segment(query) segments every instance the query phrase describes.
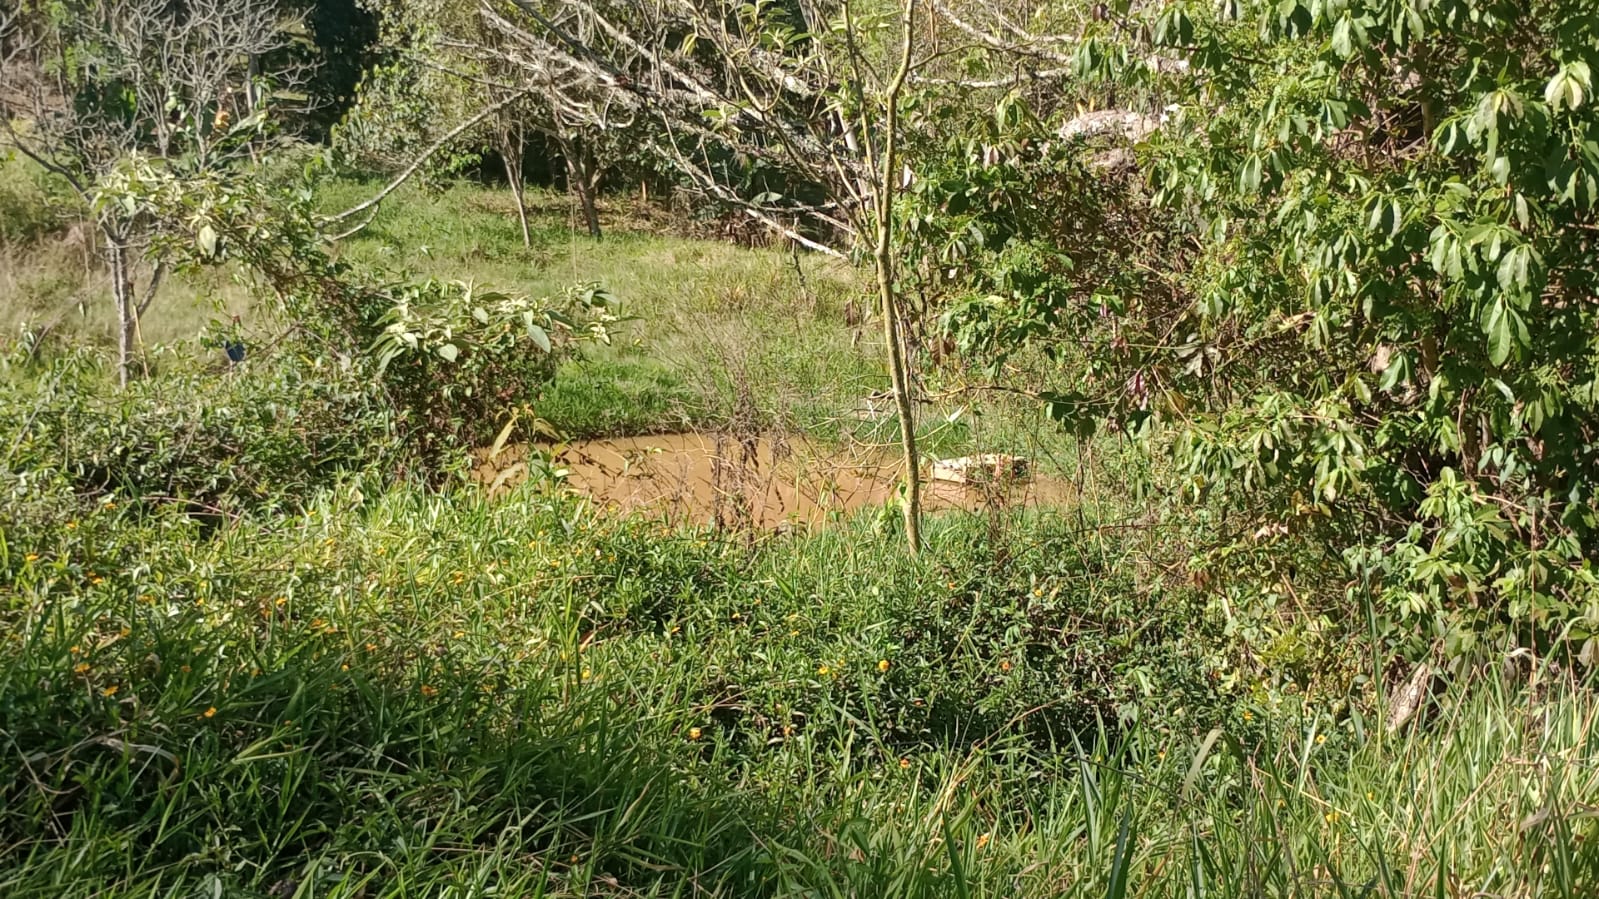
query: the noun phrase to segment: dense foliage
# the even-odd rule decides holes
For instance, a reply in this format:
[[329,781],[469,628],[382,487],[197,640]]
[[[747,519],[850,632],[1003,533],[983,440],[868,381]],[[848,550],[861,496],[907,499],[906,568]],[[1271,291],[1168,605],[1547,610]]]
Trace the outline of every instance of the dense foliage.
[[[947,313],[954,335],[993,362],[1028,344],[1077,360],[1065,385],[1049,385],[1050,411],[1083,432],[1105,419],[1171,449],[1177,470],[1167,489],[1242,513],[1220,537],[1229,561],[1217,588],[1245,608],[1262,592],[1284,601],[1299,588],[1350,604],[1332,616],[1364,631],[1369,609],[1388,638],[1418,655],[1436,643],[1452,656],[1486,638],[1494,647],[1560,645],[1580,653],[1599,629],[1599,307],[1594,306],[1595,200],[1599,200],[1599,129],[1588,62],[1599,52],[1599,23],[1585,3],[1177,3],[1127,9],[1101,24],[1077,50],[1077,70],[1089,95],[1129,94],[1154,107],[1111,113],[1128,118],[1137,161],[1100,139],[1048,132],[1059,124],[1019,116],[990,130],[990,146],[968,142],[935,154],[908,212],[910,251],[948,271],[957,303]],[[1286,550],[1321,577],[1281,564]],[[1082,135],[1082,116],[1059,130]]]

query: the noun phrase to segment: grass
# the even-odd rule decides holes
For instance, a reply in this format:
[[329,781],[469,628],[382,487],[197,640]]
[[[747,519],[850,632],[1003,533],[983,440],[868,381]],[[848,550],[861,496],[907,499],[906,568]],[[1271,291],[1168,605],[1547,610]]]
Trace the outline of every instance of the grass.
[[[0,892],[12,897],[142,895],[217,889],[223,895],[848,896],[1593,895],[1599,762],[1593,693],[1541,671],[1530,683],[1470,677],[1415,730],[1389,736],[1361,718],[1216,700],[1205,707],[1141,696],[1142,714],[1116,716],[1115,697],[1079,696],[1076,723],[1043,737],[1026,723],[1030,648],[983,629],[981,610],[1020,590],[1059,591],[1086,626],[1138,614],[1114,580],[1092,575],[1094,549],[1039,520],[1012,533],[1046,533],[999,575],[979,579],[983,558],[1028,544],[985,545],[977,522],[937,519],[926,559],[909,561],[867,517],[815,536],[750,545],[596,516],[532,487],[506,504],[401,491],[354,502],[332,491],[303,516],[241,523],[209,539],[178,523],[129,520],[110,507],[37,544],[9,543],[1,732]],[[929,649],[921,612],[935,605],[965,609],[948,645]],[[105,535],[145,533],[149,556],[104,558]],[[1095,669],[1130,683],[1127,669]]]
[[[239,517],[193,517],[156,499],[61,486],[29,437],[35,412],[8,418],[0,527],[0,895],[11,897],[738,897],[1593,896],[1599,889],[1599,705],[1591,681],[1552,666],[1456,665],[1413,725],[1393,734],[1382,728],[1381,670],[1362,684],[1271,685],[1241,680],[1225,609],[1181,575],[1181,535],[1149,524],[1148,504],[1126,487],[1151,463],[1111,439],[1079,444],[1058,435],[1026,400],[976,392],[926,405],[923,426],[928,453],[1019,450],[1079,482],[1075,509],[938,515],[927,522],[927,552],[908,558],[891,505],[785,534],[720,534],[607,516],[539,480],[494,503],[471,489],[428,491],[371,471],[270,484],[295,472],[301,444],[222,429],[215,449],[182,444],[139,454],[141,483],[185,478],[256,497]],[[358,261],[541,294],[581,279],[605,282],[635,319],[621,339],[563,370],[533,408],[572,436],[718,427],[893,442],[892,425],[856,415],[863,397],[886,383],[855,275],[847,269],[682,237],[646,210],[610,205],[604,241],[571,235],[565,199],[538,194],[534,246],[525,247],[502,193],[462,185],[401,191],[341,252]],[[126,414],[107,440],[140,440],[133,397],[148,395],[167,415],[202,396],[264,429],[294,410],[180,363],[182,345],[163,350],[151,390],[103,397]],[[17,245],[10,291],[61,299],[80,287],[38,287],[72,268],[53,243]],[[163,301],[146,325],[171,336],[197,324]],[[371,184],[332,182],[320,198],[331,209],[367,194]],[[1292,621],[1265,621],[1291,656]],[[94,339],[90,317],[62,334]]]

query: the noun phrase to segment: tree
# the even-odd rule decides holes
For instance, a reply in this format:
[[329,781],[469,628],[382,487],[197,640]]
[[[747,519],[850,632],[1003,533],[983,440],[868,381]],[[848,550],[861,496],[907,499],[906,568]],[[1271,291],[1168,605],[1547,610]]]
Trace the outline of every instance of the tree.
[[504,40],[478,49],[520,72],[522,83],[545,87],[550,127],[604,135],[629,127],[648,151],[681,174],[692,187],[717,203],[731,206],[805,247],[840,258],[862,249],[873,259],[906,469],[905,528],[913,552],[920,547],[920,481],[912,384],[894,265],[894,202],[902,177],[897,160],[898,112],[903,91],[918,65],[917,0],[886,9],[875,6],[864,16],[857,4],[702,4],[679,0],[645,4],[613,0],[512,0],[503,7],[484,0],[480,15]]
[[[200,173],[230,166],[245,158],[267,127],[268,80],[254,72],[260,61],[288,43],[275,5],[251,0],[195,0],[179,5],[156,0],[73,0],[67,3],[16,6],[0,22],[0,126],[7,142],[68,185],[94,216],[110,275],[116,317],[119,373],[124,385],[132,373],[140,316],[149,308],[169,267],[161,259],[147,259],[154,221],[123,204],[100,202],[99,184],[135,156],[154,156],[180,172]],[[296,71],[275,72],[277,87],[293,81]]]
[[[960,279],[974,293],[951,303],[949,323],[968,344],[1007,351],[1031,343],[1081,361],[1079,381],[1044,393],[1061,420],[1085,431],[1108,422],[1150,437],[1176,463],[1173,490],[1197,505],[1226,509],[1232,526],[1219,540],[1238,609],[1294,580],[1350,601],[1333,619],[1347,627],[1372,625],[1396,651],[1579,647],[1599,634],[1599,508],[1592,473],[1599,469],[1599,243],[1599,115],[1592,100],[1599,28],[1590,3],[1441,0],[1207,3],[1111,4],[1076,40],[1075,70],[1100,98],[1136,98],[1132,112],[1153,125],[1136,129],[1128,190],[1095,196],[1099,148],[1056,127],[1018,126],[1066,157],[1006,167],[1007,191],[1059,206],[1091,227],[1052,231],[1048,244],[1021,240],[987,250],[1005,279]],[[1127,221],[1120,253],[1089,252],[1108,232],[1095,221]],[[957,232],[929,198],[922,227],[941,240]],[[1000,210],[981,213],[988,226],[1003,221]]]

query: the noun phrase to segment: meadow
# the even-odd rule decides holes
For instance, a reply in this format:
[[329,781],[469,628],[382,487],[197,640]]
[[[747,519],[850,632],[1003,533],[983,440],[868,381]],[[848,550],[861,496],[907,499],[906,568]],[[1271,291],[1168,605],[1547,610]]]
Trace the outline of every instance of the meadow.
[[[962,371],[931,369],[922,425],[929,454],[1014,451],[1075,486],[1070,506],[933,514],[921,556],[909,557],[886,504],[803,528],[726,530],[614,514],[544,476],[492,499],[466,479],[422,485],[378,468],[358,432],[323,447],[311,414],[255,414],[286,375],[253,356],[234,370],[221,364],[213,336],[237,312],[249,347],[268,347],[283,326],[223,270],[171,282],[145,325],[153,373],[119,396],[98,354],[105,323],[74,306],[97,278],[48,228],[5,245],[8,334],[27,322],[61,321],[44,349],[16,339],[5,348],[5,509],[0,534],[0,896],[659,897],[1301,896],[1584,897],[1599,891],[1599,704],[1580,669],[1492,660],[1445,665],[1413,721],[1388,728],[1388,664],[1354,642],[1302,664],[1324,678],[1276,670],[1253,647],[1292,643],[1289,625],[1245,618],[1183,568],[1191,535],[1139,489],[1152,462],[1118,438],[1072,439],[1022,398],[970,389]],[[787,434],[831,445],[894,442],[892,424],[857,412],[887,381],[856,270],[782,249],[732,246],[662,212],[611,198],[603,241],[577,235],[569,200],[537,194],[533,246],[524,247],[502,190],[456,185],[400,192],[339,254],[360,263],[545,295],[576,281],[600,281],[618,298],[624,322],[609,346],[584,347],[527,406],[560,439],[676,432]],[[98,469],[102,446],[161,443],[126,469]],[[370,185],[333,182],[319,200],[335,208]]]

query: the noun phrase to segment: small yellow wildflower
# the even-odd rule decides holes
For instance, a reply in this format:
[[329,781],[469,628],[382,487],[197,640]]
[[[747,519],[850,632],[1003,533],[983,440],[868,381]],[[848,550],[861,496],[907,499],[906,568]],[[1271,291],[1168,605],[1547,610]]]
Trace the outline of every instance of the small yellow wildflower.
[[81,647],[77,645],[73,645],[69,650],[70,653],[74,655],[78,655],[82,653]]
[[76,529],[78,525],[76,521],[70,521],[66,523],[65,528],[70,531]]
[[74,673],[83,674],[90,670],[91,666],[86,662],[82,662],[73,667]]
[[365,644],[365,649],[369,652],[376,651],[378,648],[377,644],[369,642]]
[[209,707],[202,713],[202,717],[209,719],[215,716],[217,709],[213,706]]
[[36,561],[41,557],[36,553],[28,553],[25,557],[25,561],[30,563]]
[[347,663],[345,664],[341,664],[341,671],[348,671],[350,667]]
[[1012,663],[1008,660],[1002,660],[999,667],[1000,667],[1001,671],[1006,672],[1010,671],[1012,668]]
[[1247,722],[1252,721],[1253,717],[1252,712],[1248,710],[1244,710],[1242,714],[1243,720]]
[[901,758],[899,762],[899,767],[902,769],[908,769],[911,765],[911,761],[907,758]]
[[890,662],[885,659],[878,661],[877,667],[880,672],[887,672],[890,668]]
[[103,696],[108,697],[116,695],[119,691],[119,685],[114,684],[105,688],[101,691]]
[[281,607],[285,605],[287,601],[286,597],[278,597],[274,600],[274,604],[279,607]]
[[826,676],[830,674],[830,670],[829,666],[825,665],[821,665],[817,670],[817,674],[821,676]]
[[92,586],[98,586],[104,583],[105,579],[102,577],[97,576],[92,578],[90,582]]
[[421,686],[420,690],[423,695],[427,697],[432,697],[436,696],[438,692],[437,688],[433,687],[430,685],[425,684]]
[[976,842],[977,848],[982,849],[990,842],[990,834],[984,833],[979,835]]
[[702,730],[698,727],[691,727],[688,732],[688,739],[692,741],[696,741],[700,739],[702,735]]
[[460,630],[456,630],[452,635],[453,639],[459,639],[465,636],[465,632]]
[[1336,824],[1340,818],[1340,813],[1336,811],[1330,811],[1323,816],[1327,823],[1332,824]]
[[1315,743],[1318,745],[1324,744],[1326,742],[1326,738],[1325,734],[1318,734],[1315,739]]

